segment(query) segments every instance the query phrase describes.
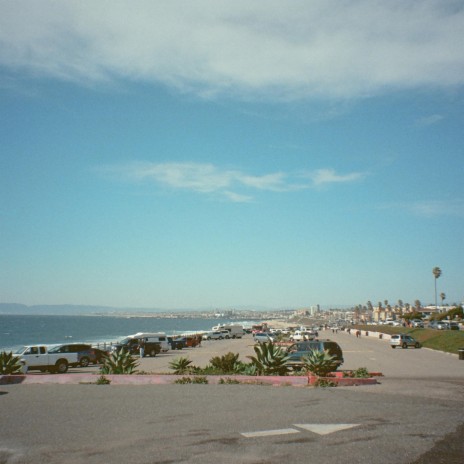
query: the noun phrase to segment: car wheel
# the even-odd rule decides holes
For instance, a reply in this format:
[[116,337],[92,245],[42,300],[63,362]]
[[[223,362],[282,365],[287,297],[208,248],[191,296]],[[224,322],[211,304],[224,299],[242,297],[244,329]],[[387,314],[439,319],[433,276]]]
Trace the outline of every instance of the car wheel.
[[59,360],[55,365],[55,372],[61,374],[63,374],[67,372],[68,370],[68,363],[64,360]]
[[392,345],[391,348],[394,349],[397,347],[394,345]]
[[402,346],[403,349],[406,349],[408,345],[406,344],[408,343],[403,343]]
[[415,345],[416,350],[418,348],[420,348],[420,343],[417,342]]
[[222,340],[224,338],[221,336],[220,335],[219,340]]
[[150,353],[149,353],[151,357],[155,357],[156,355],[156,351],[155,349],[151,349]]
[[208,337],[207,340],[211,340],[211,337]]
[[80,362],[80,366],[85,368],[89,366],[90,362],[89,358],[85,357],[84,357],[82,358],[81,358]]

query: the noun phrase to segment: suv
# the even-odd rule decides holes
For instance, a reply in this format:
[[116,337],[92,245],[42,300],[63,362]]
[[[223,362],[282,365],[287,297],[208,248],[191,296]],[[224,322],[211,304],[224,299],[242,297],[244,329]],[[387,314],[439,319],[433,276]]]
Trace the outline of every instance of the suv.
[[187,346],[186,343],[186,338],[184,337],[179,337],[177,338],[169,336],[168,335],[167,340],[172,350],[181,350]]
[[203,335],[203,340],[221,340],[225,338],[225,333],[221,331],[216,331],[212,332],[209,332]]
[[268,332],[258,332],[253,335],[253,337],[254,341],[258,343],[275,342],[276,340],[276,335],[272,333]]
[[99,361],[96,350],[92,348],[92,345],[86,344],[75,343],[73,344],[66,344],[57,346],[49,350],[49,353],[77,353],[78,359],[78,365],[82,367],[87,367],[91,363],[95,364]]
[[141,337],[129,336],[122,340],[118,343],[112,346],[112,352],[116,352],[123,351],[128,352],[132,355],[140,355],[140,345],[142,341],[144,344],[144,356],[149,356],[154,357],[162,351],[161,343],[157,341],[153,341],[148,337]]
[[391,348],[397,348],[395,347],[400,346],[404,349],[408,348],[410,346],[417,348],[421,348],[421,344],[411,336],[403,334],[395,334],[397,335],[392,335],[390,341]]
[[320,351],[318,352],[328,351],[329,354],[334,357],[334,362],[337,368],[344,363],[342,348],[335,342],[330,340],[312,340],[310,341],[297,342],[290,346],[287,350],[288,359],[287,364],[294,369],[300,369],[303,365],[303,358],[308,355],[312,351]]

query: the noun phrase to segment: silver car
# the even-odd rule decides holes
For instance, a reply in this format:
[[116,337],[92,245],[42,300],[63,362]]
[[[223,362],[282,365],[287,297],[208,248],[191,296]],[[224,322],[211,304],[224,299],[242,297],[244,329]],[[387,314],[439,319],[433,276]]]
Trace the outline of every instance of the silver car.
[[403,334],[395,334],[397,335],[392,335],[390,341],[391,348],[401,347],[405,349],[409,347],[420,348],[421,344],[411,336]]

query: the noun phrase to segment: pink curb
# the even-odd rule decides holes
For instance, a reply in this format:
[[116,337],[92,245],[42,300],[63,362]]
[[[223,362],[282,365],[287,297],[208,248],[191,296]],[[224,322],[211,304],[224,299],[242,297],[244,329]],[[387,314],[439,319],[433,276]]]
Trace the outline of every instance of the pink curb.
[[[99,374],[28,374],[24,375],[8,375],[0,376],[0,385],[17,384],[95,384],[100,376]],[[222,376],[206,376],[209,384],[218,384],[222,381],[227,384],[228,380],[237,381],[243,384],[255,384],[277,386],[288,386],[303,387],[315,384],[317,377],[313,376],[261,376],[226,375]],[[173,384],[176,380],[188,377],[193,378],[197,376],[189,375],[161,375],[105,375],[106,379],[110,380],[111,385],[168,385]],[[378,383],[375,378],[362,379],[354,378],[343,378],[340,374],[339,376],[324,378],[341,386],[348,386],[372,384]]]

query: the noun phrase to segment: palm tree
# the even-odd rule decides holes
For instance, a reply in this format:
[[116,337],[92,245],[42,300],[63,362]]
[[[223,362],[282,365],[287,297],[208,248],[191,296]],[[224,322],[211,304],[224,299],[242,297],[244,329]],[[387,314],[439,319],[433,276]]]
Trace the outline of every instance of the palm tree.
[[442,292],[441,294],[440,292],[440,297],[442,302],[441,303],[442,307],[443,305],[443,303],[446,298],[446,296],[444,292]]
[[441,276],[442,272],[440,268],[438,267],[434,267],[432,271],[435,279],[435,309],[437,309],[437,279]]

